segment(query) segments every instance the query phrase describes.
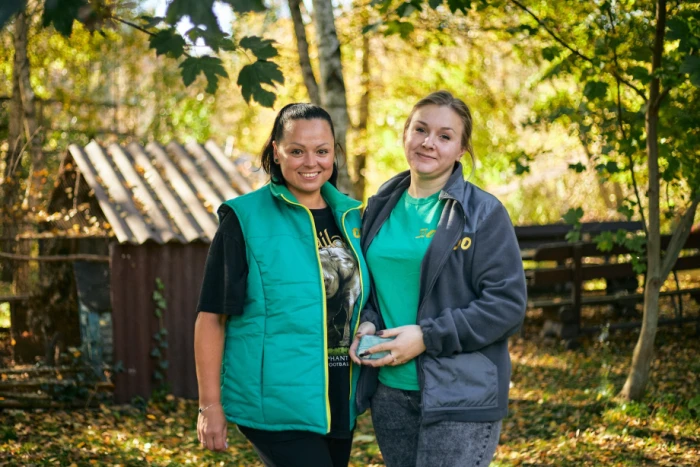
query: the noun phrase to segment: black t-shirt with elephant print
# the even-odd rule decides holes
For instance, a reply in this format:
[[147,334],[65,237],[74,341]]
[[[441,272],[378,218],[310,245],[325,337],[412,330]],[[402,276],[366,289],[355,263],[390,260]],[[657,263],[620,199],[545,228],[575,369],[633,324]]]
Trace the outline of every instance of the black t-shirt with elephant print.
[[[353,337],[350,322],[352,312],[361,290],[357,261],[352,251],[347,245],[335,221],[330,208],[311,210],[316,228],[318,253],[323,270],[326,300],[329,390],[328,394],[331,412],[331,428],[330,437],[341,438],[351,437],[353,433],[349,430],[350,364],[348,349]],[[204,277],[197,310],[220,314],[241,315],[245,296],[248,268],[246,258],[245,243],[239,221],[231,208],[224,204],[219,210],[220,225],[211,244],[205,267]]]

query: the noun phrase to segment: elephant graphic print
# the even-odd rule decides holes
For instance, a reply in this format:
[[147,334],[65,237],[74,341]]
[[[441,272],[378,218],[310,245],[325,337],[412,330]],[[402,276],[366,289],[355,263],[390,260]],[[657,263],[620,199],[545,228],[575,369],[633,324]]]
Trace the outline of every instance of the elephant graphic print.
[[351,340],[350,322],[354,306],[361,290],[359,273],[356,261],[353,254],[339,234],[331,236],[327,228],[318,233],[319,255],[322,267],[326,294],[327,308],[328,349],[337,349],[349,347]]
[[348,351],[352,338],[351,320],[354,307],[361,291],[360,276],[356,259],[353,252],[344,239],[330,209],[312,209],[317,236],[317,246],[322,269],[326,296],[326,317],[328,360],[328,394],[331,412],[331,432],[329,436],[336,437],[352,437],[352,432],[349,426],[349,410],[350,396],[349,392],[350,362]]

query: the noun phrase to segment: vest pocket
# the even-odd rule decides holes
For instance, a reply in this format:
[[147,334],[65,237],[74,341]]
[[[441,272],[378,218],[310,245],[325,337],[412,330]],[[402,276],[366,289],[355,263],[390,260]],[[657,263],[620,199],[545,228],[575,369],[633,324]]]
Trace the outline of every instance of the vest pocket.
[[489,359],[479,352],[457,354],[450,357],[436,357],[425,356],[423,364],[424,380],[423,403],[425,410],[446,410],[468,408],[492,408],[498,405],[498,375],[497,368]]

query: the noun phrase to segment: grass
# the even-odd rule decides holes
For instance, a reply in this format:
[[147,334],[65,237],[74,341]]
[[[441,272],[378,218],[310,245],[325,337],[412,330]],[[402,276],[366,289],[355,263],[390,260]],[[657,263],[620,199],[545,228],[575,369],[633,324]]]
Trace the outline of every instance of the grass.
[[[613,333],[607,341],[589,340],[579,351],[568,351],[558,344],[545,345],[537,338],[512,340],[513,368],[510,414],[504,421],[500,444],[493,466],[700,466],[700,342],[693,326],[681,328],[661,328],[657,340],[657,350],[646,395],[641,402],[625,402],[615,398],[625,379],[636,337],[634,333]],[[261,466],[250,446],[232,426],[230,430],[228,452],[216,454],[201,449],[196,441],[195,424],[197,406],[195,402],[168,396],[145,405],[117,406],[103,405],[98,409],[72,411],[46,410],[5,410],[0,413],[0,465],[59,465],[63,466],[112,465],[145,466],[208,465]],[[370,417],[366,414],[360,417],[352,453],[351,466],[382,466],[383,462],[373,434]]]

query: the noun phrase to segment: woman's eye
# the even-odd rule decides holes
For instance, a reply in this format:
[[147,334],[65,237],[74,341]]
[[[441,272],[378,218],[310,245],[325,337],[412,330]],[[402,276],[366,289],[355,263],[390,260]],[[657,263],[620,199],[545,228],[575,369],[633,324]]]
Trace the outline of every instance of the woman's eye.
[[292,155],[301,155],[302,153],[303,152],[299,149],[293,149],[291,152]]
[[329,154],[327,153],[330,152],[326,149],[322,149],[318,151],[318,154],[323,155]]
[[425,133],[425,129],[420,127],[419,127],[415,129],[417,130],[416,131],[421,133]]
[[449,141],[450,139],[451,138],[447,135],[441,135],[441,138],[444,140]]

